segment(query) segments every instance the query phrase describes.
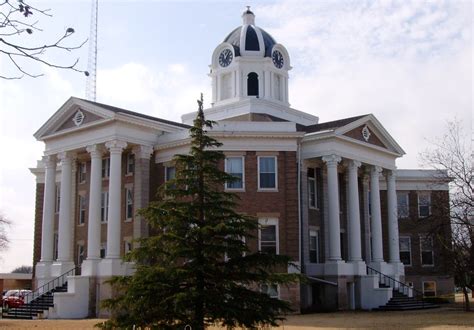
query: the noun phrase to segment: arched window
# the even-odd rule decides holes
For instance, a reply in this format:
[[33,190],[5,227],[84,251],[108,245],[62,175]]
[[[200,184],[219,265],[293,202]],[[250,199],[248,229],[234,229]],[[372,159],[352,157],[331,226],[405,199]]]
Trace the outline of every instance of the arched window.
[[259,89],[258,74],[254,73],[256,72],[252,72],[248,74],[247,87],[247,95],[250,96],[256,96],[258,99],[259,93]]

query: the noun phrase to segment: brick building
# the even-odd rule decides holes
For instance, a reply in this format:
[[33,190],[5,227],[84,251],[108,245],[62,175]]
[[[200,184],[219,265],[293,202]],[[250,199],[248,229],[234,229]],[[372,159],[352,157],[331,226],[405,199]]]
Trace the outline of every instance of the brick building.
[[[375,271],[400,281],[411,282],[415,288],[436,295],[453,292],[453,279],[448,276],[442,255],[437,253],[438,246],[426,236],[423,218],[449,222],[448,215],[438,212],[435,200],[446,203],[449,197],[447,182],[437,183],[430,171],[396,170],[396,159],[405,153],[372,113],[320,124],[317,116],[290,108],[288,90],[288,73],[291,68],[288,50],[262,29],[256,26],[254,14],[248,10],[242,14],[243,24],[230,33],[214,50],[211,61],[212,107],[205,110],[206,117],[219,123],[208,133],[221,142],[226,158],[221,167],[242,179],[224,188],[241,196],[240,211],[256,217],[261,226],[255,240],[247,240],[250,249],[289,255],[299,267],[288,272],[300,271],[309,276],[312,282],[288,287],[267,287],[268,293],[291,301],[296,310],[375,308],[386,303],[392,296],[393,288],[381,287]],[[83,317],[104,314],[97,303],[113,294],[105,281],[114,275],[132,274],[133,265],[122,262],[121,257],[134,246],[133,239],[148,235],[147,223],[135,212],[154,199],[157,187],[175,174],[173,156],[189,151],[189,128],[196,113],[185,114],[178,123],[82,99],[71,97],[34,135],[45,144],[45,155],[31,171],[37,177],[37,188],[34,249],[35,283],[37,288],[78,266],[67,278],[68,292],[54,295],[55,307],[50,310],[49,317]],[[420,226],[410,226],[415,220]]]

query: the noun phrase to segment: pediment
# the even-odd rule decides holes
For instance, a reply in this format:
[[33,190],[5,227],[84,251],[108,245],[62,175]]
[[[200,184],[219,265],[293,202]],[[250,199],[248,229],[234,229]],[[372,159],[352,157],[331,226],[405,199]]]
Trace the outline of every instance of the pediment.
[[72,97],[61,106],[59,110],[50,117],[46,122],[34,135],[39,141],[49,136],[73,131],[78,129],[82,129],[93,125],[108,121],[114,117],[114,113],[113,112],[101,109],[95,109],[79,99]]
[[341,127],[340,127],[335,130],[335,134],[346,139],[354,141],[361,144],[366,144],[373,147],[385,149],[388,151],[401,155],[405,154],[404,150],[401,148],[395,140],[374,116],[370,114]]

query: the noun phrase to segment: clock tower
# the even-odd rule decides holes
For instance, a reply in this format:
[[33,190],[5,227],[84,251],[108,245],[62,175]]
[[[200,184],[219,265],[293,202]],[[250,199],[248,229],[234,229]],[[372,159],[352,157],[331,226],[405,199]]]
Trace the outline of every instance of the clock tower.
[[270,34],[255,25],[255,16],[248,6],[242,15],[243,24],[235,29],[217,46],[212,55],[212,62],[210,66],[210,75],[212,79],[212,106],[218,106],[241,101],[247,99],[261,99],[285,106],[289,106],[288,95],[288,72],[291,68],[289,55],[285,47],[277,42]]

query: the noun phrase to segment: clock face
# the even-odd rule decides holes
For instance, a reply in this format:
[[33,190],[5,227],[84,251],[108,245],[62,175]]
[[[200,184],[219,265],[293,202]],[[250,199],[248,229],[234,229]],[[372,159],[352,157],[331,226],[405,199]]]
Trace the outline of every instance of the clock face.
[[233,54],[231,50],[229,49],[225,49],[220,53],[219,58],[219,62],[220,66],[225,67],[227,67],[232,62],[233,58]]
[[283,56],[280,51],[276,50],[272,52],[272,58],[274,65],[278,68],[282,68],[284,64],[284,61]]

